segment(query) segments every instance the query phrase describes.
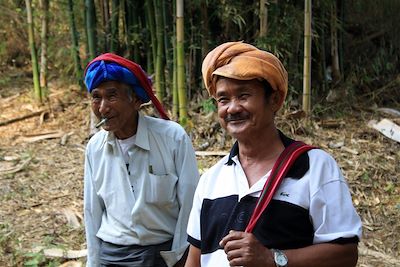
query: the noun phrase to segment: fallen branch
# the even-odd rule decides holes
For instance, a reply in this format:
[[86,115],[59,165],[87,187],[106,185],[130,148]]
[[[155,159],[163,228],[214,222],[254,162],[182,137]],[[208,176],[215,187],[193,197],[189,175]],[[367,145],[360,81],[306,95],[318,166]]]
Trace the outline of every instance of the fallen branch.
[[58,195],[50,197],[44,201],[38,203],[34,203],[28,206],[31,207],[29,208],[37,207],[41,205],[45,204],[51,201],[59,198],[66,197],[70,195],[69,193],[65,193],[65,194]]
[[83,265],[83,263],[78,261],[69,261],[64,263],[60,265],[58,266],[60,267],[82,267]]
[[1,104],[5,103],[9,103],[13,100],[19,97],[20,95],[20,93],[18,93],[14,95],[6,98],[0,98],[0,102]]
[[339,128],[345,126],[345,122],[342,120],[322,120],[319,124],[320,127],[327,128]]
[[46,257],[56,258],[75,259],[79,258],[86,257],[87,253],[87,249],[81,250],[65,250],[57,248],[49,248],[47,249],[40,246],[39,247],[33,248],[31,252],[34,253],[38,253],[42,252]]
[[196,151],[195,154],[197,156],[224,156],[228,154],[230,152],[220,151]]
[[[14,173],[18,172],[24,168],[30,162],[32,158],[30,157],[24,161],[19,165],[8,169],[0,170],[0,175],[5,175]],[[0,176],[0,180],[3,179],[5,179],[5,177],[1,178]]]
[[375,258],[381,259],[383,263],[390,263],[392,267],[393,266],[399,266],[400,264],[400,260],[397,259],[387,254],[369,249],[363,244],[360,244],[359,249],[359,254],[365,256],[371,256]]
[[15,118],[11,119],[1,122],[0,121],[0,126],[8,125],[9,124],[16,122],[33,117],[41,115],[42,113],[46,111],[47,110],[41,110],[36,112],[35,112]]
[[385,113],[393,116],[400,117],[400,111],[396,110],[397,109],[387,108],[378,108],[377,111]]
[[65,134],[65,133],[61,131],[56,131],[58,132],[41,133],[32,135],[29,135],[21,137],[21,141],[31,143],[46,139],[62,138]]

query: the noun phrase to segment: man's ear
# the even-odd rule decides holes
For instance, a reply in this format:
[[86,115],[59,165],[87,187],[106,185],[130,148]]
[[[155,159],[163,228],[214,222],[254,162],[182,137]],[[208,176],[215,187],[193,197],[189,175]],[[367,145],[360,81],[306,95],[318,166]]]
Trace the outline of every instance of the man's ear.
[[281,107],[283,103],[284,99],[284,97],[281,91],[277,90],[275,91],[273,91],[270,98],[271,103],[271,107],[274,112],[277,112]]
[[134,105],[134,107],[138,110],[141,106],[142,105],[142,101],[140,99],[137,95],[133,94],[132,99],[132,105]]

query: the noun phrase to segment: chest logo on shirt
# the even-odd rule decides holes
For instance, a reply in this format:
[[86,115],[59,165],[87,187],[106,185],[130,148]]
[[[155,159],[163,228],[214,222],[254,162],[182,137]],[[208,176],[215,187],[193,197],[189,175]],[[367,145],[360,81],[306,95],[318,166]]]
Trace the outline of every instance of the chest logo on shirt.
[[289,197],[289,193],[285,192],[280,192],[280,195],[285,197]]

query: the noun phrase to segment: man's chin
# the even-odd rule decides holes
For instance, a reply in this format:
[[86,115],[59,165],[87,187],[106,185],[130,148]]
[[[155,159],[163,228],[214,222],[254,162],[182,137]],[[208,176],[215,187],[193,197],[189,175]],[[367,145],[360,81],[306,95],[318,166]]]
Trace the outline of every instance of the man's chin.
[[228,126],[226,129],[228,134],[235,138],[236,139],[238,139],[238,137],[244,134],[245,134],[246,130],[246,127],[242,126],[241,127],[235,126],[236,127]]
[[113,131],[114,130],[112,126],[110,125],[103,125],[102,128],[103,130],[108,131]]

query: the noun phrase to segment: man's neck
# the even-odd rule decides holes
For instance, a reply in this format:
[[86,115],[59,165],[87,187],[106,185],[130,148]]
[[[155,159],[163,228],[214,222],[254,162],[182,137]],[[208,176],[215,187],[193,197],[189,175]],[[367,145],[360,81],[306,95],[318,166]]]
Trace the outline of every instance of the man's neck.
[[262,136],[255,139],[250,140],[246,141],[238,141],[239,147],[239,159],[242,167],[246,175],[250,187],[256,182],[272,168],[275,162],[281,153],[284,149],[284,146],[280,138],[278,131],[277,130],[267,136]]
[[256,138],[249,138],[245,140],[238,140],[239,150],[239,158],[247,158],[256,160],[259,159],[264,160],[270,158],[274,158],[277,153],[279,157],[279,154],[284,150],[284,146],[280,137],[278,130],[274,130],[268,134],[265,134]]

